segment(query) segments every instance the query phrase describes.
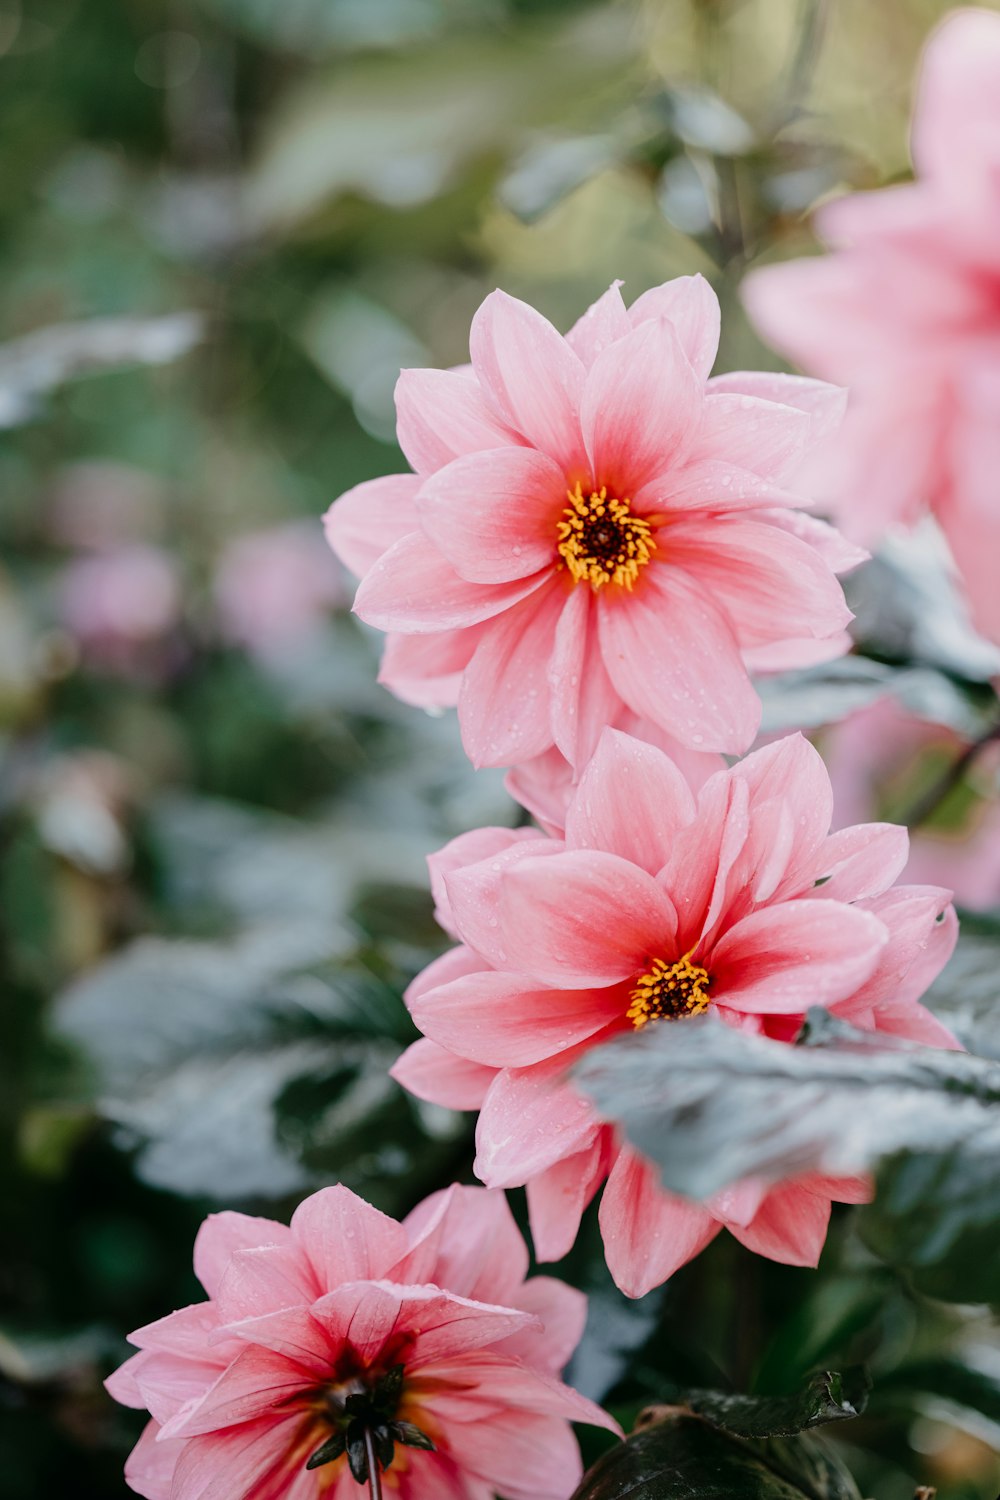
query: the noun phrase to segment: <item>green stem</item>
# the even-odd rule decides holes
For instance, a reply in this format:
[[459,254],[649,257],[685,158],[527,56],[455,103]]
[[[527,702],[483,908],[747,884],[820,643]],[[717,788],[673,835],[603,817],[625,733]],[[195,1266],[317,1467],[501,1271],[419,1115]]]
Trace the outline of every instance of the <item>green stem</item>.
[[906,825],[913,829],[926,822],[960,783],[968,770],[983,749],[1000,739],[1000,721],[992,726],[964,749],[954,761],[915,804],[905,819]]

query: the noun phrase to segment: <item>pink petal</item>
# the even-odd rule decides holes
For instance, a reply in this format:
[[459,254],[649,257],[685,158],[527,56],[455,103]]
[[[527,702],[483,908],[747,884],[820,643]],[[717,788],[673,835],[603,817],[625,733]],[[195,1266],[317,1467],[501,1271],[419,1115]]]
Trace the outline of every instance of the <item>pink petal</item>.
[[532,1313],[541,1323],[541,1330],[527,1329],[497,1345],[497,1352],[522,1360],[529,1366],[557,1376],[563,1369],[581,1340],[587,1318],[588,1302],[585,1293],[552,1277],[536,1276],[525,1283],[515,1295],[512,1305]]
[[313,1318],[312,1308],[292,1307],[249,1318],[228,1325],[221,1331],[226,1340],[240,1340],[248,1344],[271,1350],[311,1371],[314,1379],[328,1372],[331,1361],[331,1350],[328,1332]]
[[604,987],[641,973],[648,959],[670,951],[676,931],[676,913],[667,895],[647,873],[619,856],[595,850],[577,850],[557,854],[545,859],[525,859],[504,878],[500,894],[500,920],[508,965],[546,984],[576,988]]
[[312,1270],[309,1260],[297,1246],[264,1246],[234,1252],[215,1297],[220,1322],[227,1323],[291,1306],[309,1304],[323,1289]]
[[713,377],[708,384],[709,394],[746,395],[798,409],[810,415],[809,444],[815,443],[835,433],[842,425],[847,403],[847,393],[843,388],[822,381],[794,375],[760,371],[739,371]]
[[[506,967],[506,950],[500,922],[500,889],[509,871],[526,859],[546,858],[562,852],[563,844],[536,834],[535,838],[512,842],[507,849],[496,852],[490,859],[456,870],[444,876],[454,924],[465,940],[491,967]],[[412,998],[412,986],[407,998]]]
[[236,1250],[266,1244],[286,1245],[290,1243],[290,1232],[287,1226],[268,1219],[249,1216],[239,1213],[228,1211],[209,1215],[202,1224],[196,1236],[194,1248],[194,1267],[196,1275],[210,1297],[215,1294],[232,1255]]
[[615,281],[609,288],[578,320],[566,336],[566,342],[589,370],[597,358],[609,345],[628,334],[632,326],[620,292],[621,282]]
[[785,531],[754,520],[733,517],[722,520],[677,522],[658,535],[667,562],[682,568],[724,609],[742,647],[751,647],[791,637],[828,637],[843,629],[852,618],[836,576],[809,545]]
[[568,1423],[563,1419],[533,1414],[520,1410],[515,1413],[502,1413],[479,1424],[457,1424],[449,1431],[448,1444],[450,1452],[463,1469],[480,1477],[509,1500],[564,1500],[575,1487],[582,1473],[582,1465],[576,1440]]
[[913,118],[911,141],[914,162],[921,172],[941,177],[946,183],[967,170],[970,156],[974,162],[988,151],[995,153],[1000,114],[996,83],[1000,66],[1000,24],[994,14],[972,7],[953,11],[933,33],[924,51]]
[[840,658],[853,648],[853,642],[846,630],[820,640],[810,638],[804,641],[787,639],[782,641],[745,648],[742,653],[744,663],[748,670],[755,675],[789,671],[818,665]]
[[478,828],[455,838],[427,859],[432,893],[435,901],[435,920],[452,936],[457,936],[447,888],[447,878],[453,873],[474,864],[499,856],[514,845],[526,841],[543,843],[536,828],[513,829],[498,827]]
[[588,375],[579,414],[594,482],[619,498],[633,497],[647,480],[681,459],[697,426],[702,397],[700,384],[684,353],[672,324],[663,320],[645,322],[599,356]]
[[[573,767],[560,750],[554,745],[548,752],[512,769],[505,778],[505,789],[552,837],[562,837],[566,806],[573,789]],[[553,720],[555,728],[558,709],[554,703]]]
[[640,296],[629,310],[629,317],[634,327],[649,319],[665,318],[673,325],[682,348],[696,374],[703,380],[709,375],[718,350],[721,322],[718,298],[708,282],[699,274],[676,278],[650,290]]
[[473,319],[469,337],[472,362],[485,397],[499,417],[568,472],[578,470],[584,456],[577,415],[586,371],[581,361],[550,323],[531,306],[498,290],[487,297]]
[[577,1154],[592,1144],[600,1128],[588,1101],[563,1079],[571,1063],[566,1057],[521,1069],[505,1069],[497,1075],[482,1106],[476,1130],[477,1155],[473,1171],[490,1187],[517,1187],[563,1158]]
[[796,408],[749,396],[719,393],[706,396],[703,402],[701,424],[688,455],[688,463],[703,459],[715,459],[755,472],[764,478],[780,479],[800,462],[809,439],[811,420],[808,414]]
[[790,878],[783,888],[806,892],[820,875],[828,873],[828,868],[817,868],[816,861],[825,842],[832,818],[833,795],[828,771],[818,751],[799,732],[787,736],[746,756],[732,768],[731,775],[747,782],[752,808],[777,799],[787,802],[795,828],[795,856],[790,869]]
[[411,636],[390,633],[386,640],[377,680],[403,702],[421,708],[453,707],[457,704],[462,676],[488,623],[457,630]]
[[593,753],[603,728],[618,716],[622,706],[605,669],[598,640],[597,605],[593,590],[587,587],[576,587],[570,592],[558,621],[549,669],[552,731],[557,747],[572,765],[584,765]]
[[627,705],[636,713],[655,722],[689,748],[739,753],[751,743],[760,721],[760,703],[743,666],[735,636],[723,612],[683,572],[654,562],[645,570],[649,581],[629,597],[601,602],[599,624],[602,655],[612,682]]
[[938,887],[898,886],[865,902],[865,907],[886,927],[889,937],[873,971],[851,999],[851,1005],[875,1007],[878,1029],[882,1029],[883,1016],[904,1013],[925,991],[942,970],[953,952],[957,940],[958,924],[948,891]]
[[169,1500],[233,1500],[237,1496],[259,1495],[275,1500],[279,1494],[286,1493],[308,1455],[307,1447],[297,1454],[294,1447],[297,1430],[303,1426],[301,1414],[279,1418],[270,1417],[190,1440],[183,1444],[178,1454]]
[[884,925],[867,912],[832,901],[800,900],[753,911],[723,935],[706,961],[712,976],[712,997],[736,1010],[754,1013],[804,1013],[811,1005],[828,1005],[849,996],[873,971],[889,936]]
[[672,1274],[701,1251],[715,1237],[720,1227],[707,1209],[664,1192],[654,1166],[628,1147],[622,1149],[613,1167],[601,1201],[599,1216],[608,1267],[617,1286],[625,1295],[636,1299],[667,1280]]
[[403,1221],[411,1248],[393,1272],[393,1280],[433,1284],[472,1300],[498,1302],[536,1314],[537,1309],[520,1299],[529,1262],[527,1249],[504,1194],[481,1188],[454,1185],[423,1200]]
[[407,460],[418,475],[433,474],[461,455],[517,443],[519,439],[504,423],[498,420],[484,399],[477,380],[472,374],[451,370],[425,369],[403,369],[396,386],[397,440]]
[[529,448],[512,447],[475,453],[457,459],[424,481],[416,504],[423,530],[464,579],[490,584],[522,579],[557,562],[558,523],[569,501],[565,478],[556,464],[544,454]]
[[463,944],[446,951],[428,964],[411,982],[404,993],[404,999],[408,1005],[428,990],[467,974],[480,972],[484,966],[483,960]]
[[879,1031],[928,1046],[946,1050],[965,1050],[954,1034],[923,1005],[915,1002],[890,1012],[880,1011],[877,1017],[877,1027]]
[[382,1276],[405,1252],[407,1247],[405,1232],[396,1221],[381,1213],[345,1187],[337,1185],[316,1192],[302,1202],[292,1216],[291,1229],[296,1241],[305,1251],[314,1268],[321,1287],[332,1288],[342,1281]]
[[269,1350],[248,1346],[231,1362],[197,1404],[182,1412],[172,1421],[163,1425],[163,1436],[170,1437],[182,1434],[191,1437],[264,1417],[296,1396],[308,1391],[314,1380],[314,1371]]
[[390,1075],[403,1087],[420,1099],[456,1110],[475,1110],[480,1108],[489,1086],[496,1074],[496,1070],[480,1066],[454,1056],[429,1040],[420,1039],[409,1047],[390,1069]]
[[909,854],[909,835],[905,827],[887,823],[868,823],[849,827],[829,835],[822,847],[819,856],[826,879],[816,888],[815,895],[828,899],[851,901],[879,894],[893,884],[905,867]]
[[149,1421],[125,1463],[124,1476],[130,1489],[149,1500],[170,1500],[174,1472],[178,1458],[185,1445],[183,1440],[158,1441],[159,1425]]
[[562,583],[547,581],[535,594],[509,610],[484,634],[465,672],[458,701],[458,714],[464,749],[476,767],[499,766],[530,758],[545,751],[552,743],[549,665],[554,649],[556,627],[565,597]]
[[398,474],[363,482],[343,494],[324,515],[324,527],[327,541],[338,558],[358,577],[363,577],[383,554],[399,539],[419,529],[419,520],[414,500],[421,483],[415,475]]
[[493,618],[534,591],[541,581],[536,577],[491,586],[462,579],[426,536],[415,532],[400,539],[373,566],[359,586],[354,611],[369,624],[386,631],[430,633],[456,629]]
[[561,1260],[571,1249],[576,1237],[582,1215],[607,1174],[611,1132],[605,1128],[590,1148],[560,1160],[530,1178],[526,1186],[531,1232],[537,1260],[545,1262]]
[[141,1409],[146,1408],[146,1401],[140,1389],[136,1378],[138,1373],[150,1358],[148,1351],[141,1351],[126,1360],[104,1380],[105,1388],[115,1401],[130,1408]]
[[336,1343],[349,1342],[365,1364],[377,1364],[390,1339],[409,1334],[413,1341],[406,1364],[415,1371],[430,1363],[451,1359],[467,1351],[481,1350],[537,1322],[533,1314],[460,1297],[433,1286],[403,1286],[379,1280],[367,1282],[347,1282],[316,1302],[312,1313]]
[[711,457],[702,457],[651,477],[634,496],[634,510],[644,515],[662,512],[684,515],[703,512],[720,514],[764,507],[784,507],[799,503],[791,493],[748,469]]
[[822,561],[836,574],[848,572],[866,562],[871,554],[849,541],[831,525],[800,510],[790,509],[786,507],[766,510],[759,519],[790,533],[813,548]]
[[218,1334],[220,1321],[214,1302],[205,1302],[182,1308],[134,1331],[129,1336],[129,1341],[139,1348],[178,1354],[189,1359],[211,1359],[210,1344]]
[[749,1225],[727,1224],[730,1233],[749,1249],[770,1259],[794,1266],[816,1267],[824,1245],[830,1214],[830,1201],[794,1183],[779,1184],[769,1193],[757,1215]]
[[516,975],[486,971],[424,993],[410,1008],[415,1023],[424,1034],[456,1054],[491,1067],[521,1067],[557,1055],[593,1035],[619,1018],[621,1008],[615,997],[598,990],[531,989],[530,982]]
[[655,875],[669,858],[678,831],[695,818],[695,800],[682,774],[663,752],[637,739],[608,728],[582,776],[566,814],[566,841],[569,848],[606,850]]
[[729,876],[749,834],[749,793],[745,783],[725,771],[710,778],[699,792],[697,816],[692,823],[679,830],[670,857],[659,876],[660,883],[669,891],[679,915],[678,943],[681,951],[689,951],[700,937],[707,937],[726,911],[729,897]]

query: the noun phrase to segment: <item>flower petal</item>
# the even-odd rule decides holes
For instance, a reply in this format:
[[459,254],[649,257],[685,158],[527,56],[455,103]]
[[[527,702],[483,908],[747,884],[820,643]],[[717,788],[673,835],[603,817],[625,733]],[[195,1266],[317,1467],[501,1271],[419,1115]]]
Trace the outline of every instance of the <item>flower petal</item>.
[[393,1281],[434,1284],[460,1296],[483,1302],[491,1300],[537,1314],[537,1309],[514,1299],[520,1296],[529,1265],[528,1251],[504,1194],[477,1187],[453,1185],[422,1200],[403,1222],[411,1246],[406,1256],[392,1272]]
[[[495,851],[491,858],[446,873],[445,882],[453,922],[467,944],[491,966],[501,969],[507,967],[507,956],[500,921],[500,890],[507,873],[524,859],[546,858],[561,852],[563,844],[536,833],[535,838],[513,842],[505,849]],[[413,996],[413,986],[407,993],[408,1002]]]
[[380,557],[401,537],[418,529],[419,522],[414,500],[421,483],[417,475],[395,474],[363,482],[344,493],[324,515],[324,527],[327,541],[338,558],[358,577],[363,577]]
[[296,1208],[291,1221],[292,1234],[307,1255],[323,1288],[331,1288],[343,1281],[380,1277],[405,1253],[407,1246],[405,1232],[396,1221],[381,1213],[342,1185],[336,1185],[311,1194]]
[[739,371],[712,377],[707,386],[709,394],[726,394],[745,395],[796,408],[807,413],[811,419],[808,441],[810,445],[835,433],[842,424],[847,404],[847,392],[843,388],[824,381],[788,374],[760,371]]
[[456,1054],[491,1067],[521,1067],[557,1055],[613,1023],[620,1016],[620,1006],[600,990],[530,989],[530,982],[516,975],[485,971],[426,992],[410,1008],[415,1023],[424,1034]]
[[582,1216],[608,1172],[611,1131],[605,1128],[587,1149],[558,1161],[532,1176],[526,1184],[529,1218],[536,1259],[541,1262],[561,1260],[573,1246]]
[[552,733],[560,752],[574,766],[583,766],[592,755],[604,726],[615,719],[621,711],[621,702],[610,681],[601,656],[598,637],[597,606],[593,591],[586,587],[575,587],[570,593],[559,617],[549,669]]
[[415,531],[396,542],[373,566],[361,583],[355,601],[355,612],[367,623],[385,631],[402,631],[408,633],[433,633],[473,625],[496,616],[534,591],[541,580],[535,577],[490,586],[462,579],[427,537]]
[[688,460],[715,459],[755,472],[764,478],[780,479],[800,462],[809,441],[811,419],[808,414],[794,407],[745,395],[720,393],[706,395],[702,405],[701,425],[691,445]]
[[529,448],[514,447],[480,452],[457,458],[423,482],[416,504],[423,530],[462,577],[473,582],[502,583],[523,578],[557,562],[558,522],[567,504],[567,486],[561,470],[545,454]]
[[386,639],[377,680],[403,702],[419,708],[453,707],[457,704],[462,676],[488,623],[460,629],[412,636],[390,633]]
[[335,1342],[349,1342],[365,1365],[376,1364],[390,1339],[402,1334],[413,1334],[413,1343],[406,1363],[417,1372],[422,1366],[484,1348],[538,1322],[534,1314],[461,1297],[431,1285],[400,1285],[387,1280],[345,1282],[315,1303],[311,1314]]
[[629,333],[632,326],[620,292],[621,281],[615,281],[604,294],[586,310],[566,336],[566,342],[589,370],[596,358],[611,344]]
[[676,914],[670,899],[648,873],[618,856],[593,849],[562,852],[545,859],[526,858],[504,877],[500,890],[500,920],[507,965],[546,984],[574,989],[609,986],[642,972],[650,959],[669,951],[676,932]]
[[496,1070],[474,1064],[453,1055],[429,1040],[420,1039],[409,1047],[392,1066],[389,1073],[400,1085],[422,1100],[456,1110],[476,1110],[480,1108],[490,1085],[496,1075]]
[[738,753],[748,748],[760,722],[761,705],[746,673],[731,626],[720,609],[682,571],[653,563],[646,571],[650,581],[627,598],[604,601],[598,615],[602,654],[612,683],[634,713],[653,720],[688,748]]
[[584,364],[555,329],[537,310],[497,289],[487,297],[475,315],[470,332],[471,359],[485,397],[500,419],[569,472],[578,470],[584,455],[577,414],[585,376]]
[[527,1068],[501,1070],[491,1086],[479,1116],[476,1133],[477,1153],[473,1171],[490,1187],[517,1187],[563,1158],[579,1154],[595,1141],[601,1128],[595,1118],[591,1104],[564,1079],[571,1062],[566,1056]]
[[730,1233],[750,1250],[784,1264],[814,1268],[818,1263],[825,1241],[830,1214],[830,1200],[794,1183],[782,1183],[769,1192],[757,1214],[749,1225],[727,1224]]
[[712,975],[712,996],[734,1010],[765,1014],[801,1014],[814,1005],[828,1005],[848,997],[871,974],[888,939],[887,927],[866,911],[831,901],[800,900],[756,910],[732,927],[720,939],[706,963]]
[[651,477],[681,460],[698,426],[702,398],[700,384],[684,353],[672,324],[661,319],[646,322],[601,353],[588,374],[581,406],[580,418],[594,482],[620,498],[631,497]]
[[435,904],[435,919],[450,936],[458,936],[448,894],[447,878],[457,871],[503,854],[514,845],[526,842],[542,842],[537,829],[525,828],[484,827],[472,830],[451,840],[438,851],[427,858],[432,893]]
[[893,884],[905,867],[909,854],[909,834],[905,827],[887,823],[866,823],[849,827],[829,835],[822,845],[820,853],[825,879],[815,892],[818,897],[850,902],[879,894]]
[[235,1250],[269,1244],[286,1245],[290,1244],[290,1232],[287,1226],[269,1219],[249,1216],[238,1212],[225,1211],[208,1215],[198,1230],[194,1247],[194,1268],[196,1276],[210,1297],[215,1295]]
[[676,467],[672,467],[648,480],[634,496],[634,508],[637,513],[648,515],[659,512],[686,514],[705,512],[717,514],[767,507],[782,507],[799,503],[794,495],[750,470],[722,460],[703,457]]
[[674,1272],[700,1252],[717,1234],[720,1226],[707,1209],[664,1192],[654,1166],[630,1148],[621,1149],[602,1196],[599,1217],[608,1267],[617,1286],[628,1297],[639,1298],[668,1279]]
[[459,696],[458,713],[464,749],[477,770],[485,766],[502,766],[543,753],[552,744],[550,664],[554,649],[555,633],[565,598],[562,584],[550,580],[528,598],[510,609],[485,632],[465,672]]
[[519,442],[518,436],[493,413],[483,396],[478,382],[473,375],[464,371],[416,368],[402,370],[396,386],[397,440],[407,460],[418,475],[433,474],[459,456]]
[[629,319],[634,327],[649,319],[667,318],[673,326],[689,362],[697,375],[703,380],[708,377],[717,355],[721,328],[721,314],[717,296],[707,281],[699,274],[675,278],[642,294],[629,309]]
[[569,848],[600,849],[617,854],[655,876],[668,859],[678,831],[695,818],[695,800],[684,778],[672,761],[661,751],[633,737],[606,728],[595,753],[585,769],[566,814],[566,841]]

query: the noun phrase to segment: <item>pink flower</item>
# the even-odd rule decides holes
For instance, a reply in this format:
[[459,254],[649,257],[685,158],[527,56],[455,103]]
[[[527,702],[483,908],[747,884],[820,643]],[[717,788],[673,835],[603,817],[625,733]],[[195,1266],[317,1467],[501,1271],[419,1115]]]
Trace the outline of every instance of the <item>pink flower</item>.
[[231,542],[221,557],[215,579],[215,595],[223,630],[227,637],[267,660],[306,640],[333,608],[346,603],[344,583],[337,566],[321,543],[315,524],[294,522],[242,535]]
[[398,436],[415,473],[371,481],[342,496],[327,516],[327,535],[340,558],[363,578],[355,607],[361,618],[389,633],[380,679],[405,701],[425,706],[457,704],[465,748],[476,765],[517,764],[545,754],[553,745],[578,770],[588,761],[603,727],[628,712],[694,750],[743,751],[754,737],[761,708],[746,671],[781,658],[796,665],[843,651],[848,613],[835,574],[863,557],[828,528],[793,509],[807,502],[787,487],[806,450],[840,420],[841,393],[820,383],[759,373],[708,378],[718,344],[719,308],[711,288],[698,276],[678,279],[647,292],[626,310],[616,283],[563,338],[538,312],[498,290],[486,299],[472,323],[470,369],[403,371],[397,389]]
[[996,559],[1000,552],[1000,512],[993,483],[1000,458],[1000,116],[1000,15],[967,8],[949,16],[934,34],[924,54],[913,115],[911,145],[918,182],[840,199],[819,210],[816,226],[835,253],[757,270],[744,282],[747,307],[766,338],[804,368],[852,387],[848,418],[836,448],[828,453],[830,503],[848,535],[870,544],[893,522],[911,523],[928,507],[936,514],[967,584],[978,627],[1000,641],[1000,592],[996,587]]
[[821,758],[801,736],[790,736],[713,775],[695,796],[674,764],[656,748],[609,729],[568,806],[564,841],[521,830],[485,829],[459,837],[430,862],[440,921],[462,943],[429,966],[407,992],[410,1011],[424,1036],[399,1059],[393,1076],[419,1096],[454,1108],[479,1110],[476,1174],[495,1188],[526,1183],[536,1253],[545,1261],[563,1256],[574,1240],[581,1213],[607,1177],[599,1214],[609,1267],[621,1290],[636,1297],[667,1278],[725,1227],[752,1250],[788,1264],[815,1265],[824,1241],[831,1201],[865,1198],[868,1184],[806,1177],[770,1189],[762,1182],[744,1182],[701,1206],[665,1194],[655,1171],[600,1120],[565,1075],[575,1058],[621,1032],[712,1010],[731,1026],[791,1041],[809,1005],[822,1004],[854,1024],[948,1047],[958,1045],[917,999],[953,951],[957,924],[946,890],[892,885],[908,858],[905,828],[871,823],[831,834],[832,792]]
[[133,544],[73,559],[57,581],[57,609],[64,624],[77,638],[86,657],[103,668],[128,674],[157,666],[161,647],[181,615],[181,592],[175,563],[162,549],[144,544]]
[[[350,1500],[367,1492],[352,1476],[347,1457],[320,1453],[348,1424],[360,1405],[383,1402],[378,1417],[397,1444],[386,1483],[403,1500],[488,1500],[498,1488],[512,1500],[563,1500],[576,1485],[582,1464],[569,1422],[581,1421],[619,1430],[611,1418],[556,1378],[581,1336],[587,1308],[583,1294],[550,1277],[526,1278],[528,1254],[502,1194],[455,1186],[424,1201],[399,1225],[341,1186],[315,1193],[298,1207],[289,1226],[232,1212],[208,1217],[195,1244],[195,1270],[210,1299],[173,1313],[130,1336],[140,1350],[108,1380],[114,1398],[153,1415],[125,1468],[129,1486],[150,1500]],[[433,1443],[433,1452],[409,1444],[417,1434],[390,1424],[409,1423]]]
[[[965,744],[951,729],[916,718],[891,697],[885,697],[822,733],[821,741],[834,792],[835,820],[838,825],[877,815],[884,806],[900,817],[913,806],[950,764],[961,755]],[[959,904],[973,911],[1000,908],[1000,803],[995,801],[1000,745],[989,748],[977,757],[958,798],[949,799],[947,824],[935,819],[911,832],[908,875],[917,882],[947,882]]]

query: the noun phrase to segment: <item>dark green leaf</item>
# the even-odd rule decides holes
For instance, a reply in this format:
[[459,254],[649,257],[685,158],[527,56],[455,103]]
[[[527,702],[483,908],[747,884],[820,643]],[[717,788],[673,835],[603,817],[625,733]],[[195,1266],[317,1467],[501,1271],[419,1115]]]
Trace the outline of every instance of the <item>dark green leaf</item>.
[[583,1479],[572,1500],[692,1500],[858,1500],[858,1492],[850,1476],[835,1457],[815,1439],[801,1438],[753,1442],[722,1431],[696,1415],[668,1408],[662,1419],[642,1430],[606,1454]]
[[396,1440],[408,1446],[428,1451],[435,1451],[435,1444],[420,1428],[409,1422],[401,1421],[391,1423],[390,1430]]
[[864,1369],[856,1368],[842,1373],[828,1371],[815,1374],[799,1392],[789,1395],[763,1397],[698,1390],[685,1392],[680,1403],[734,1435],[751,1438],[794,1435],[816,1426],[857,1416],[865,1409],[870,1384]]
[[344,1453],[346,1445],[346,1435],[342,1432],[338,1431],[325,1441],[322,1446],[315,1451],[308,1460],[305,1467],[310,1470],[320,1467],[338,1458]]
[[366,1484],[368,1476],[368,1459],[364,1424],[358,1420],[353,1420],[347,1428],[346,1443],[348,1460],[352,1475],[358,1484]]

